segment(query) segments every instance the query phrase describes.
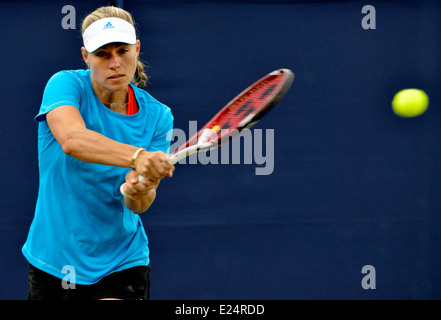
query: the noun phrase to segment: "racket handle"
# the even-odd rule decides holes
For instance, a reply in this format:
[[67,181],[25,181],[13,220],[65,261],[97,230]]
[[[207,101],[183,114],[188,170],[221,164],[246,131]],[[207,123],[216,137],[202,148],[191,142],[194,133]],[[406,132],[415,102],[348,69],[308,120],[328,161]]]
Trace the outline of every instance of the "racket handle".
[[[129,194],[125,192],[124,187],[126,183],[123,183],[120,187],[120,192],[124,197],[128,197],[128,198],[132,199],[131,195],[129,195]],[[148,179],[140,175],[138,177],[138,182],[140,182],[145,179]]]
[[170,155],[169,158],[169,163],[173,164],[174,165],[180,160],[179,156],[176,155],[178,154],[172,154],[174,155]]
[[125,184],[124,182],[120,187],[120,191],[123,196],[126,197],[131,198],[131,196],[125,192],[124,188]]

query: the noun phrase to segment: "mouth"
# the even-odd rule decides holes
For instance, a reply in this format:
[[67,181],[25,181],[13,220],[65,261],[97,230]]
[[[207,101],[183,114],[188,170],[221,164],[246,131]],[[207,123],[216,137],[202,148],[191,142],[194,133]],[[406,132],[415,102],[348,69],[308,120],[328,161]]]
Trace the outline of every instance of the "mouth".
[[114,75],[113,75],[107,78],[110,80],[115,81],[122,80],[120,79],[124,78],[125,75],[123,74],[116,74]]

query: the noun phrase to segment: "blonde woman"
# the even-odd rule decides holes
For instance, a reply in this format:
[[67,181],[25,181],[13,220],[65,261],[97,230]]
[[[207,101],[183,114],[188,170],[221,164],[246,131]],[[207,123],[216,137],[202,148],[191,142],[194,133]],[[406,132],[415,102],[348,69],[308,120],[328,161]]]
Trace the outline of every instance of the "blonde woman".
[[[167,153],[170,143],[168,136],[171,132],[173,119],[170,109],[142,90],[147,80],[142,64],[138,59],[141,44],[137,38],[132,17],[127,11],[114,7],[101,7],[85,18],[82,26],[83,44],[81,51],[88,70],[60,71],[51,77],[45,88],[40,110],[35,119],[38,124],[38,145],[40,184],[34,218],[27,239],[21,251],[29,262],[28,299],[149,299],[150,264],[148,242],[139,214],[146,211],[154,201],[160,180],[165,177],[172,177],[174,168],[168,161]],[[148,178],[138,182],[138,174]],[[124,193],[120,192],[121,183]]]

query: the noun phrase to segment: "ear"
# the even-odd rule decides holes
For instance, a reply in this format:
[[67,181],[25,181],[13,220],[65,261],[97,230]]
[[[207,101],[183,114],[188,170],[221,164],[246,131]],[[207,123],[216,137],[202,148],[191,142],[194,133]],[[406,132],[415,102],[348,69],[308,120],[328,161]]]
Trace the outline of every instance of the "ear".
[[137,40],[135,46],[136,54],[136,58],[140,57],[139,56],[141,44],[140,40]]
[[89,66],[88,55],[89,54],[84,46],[82,48],[81,46],[81,51],[83,59],[88,66]]

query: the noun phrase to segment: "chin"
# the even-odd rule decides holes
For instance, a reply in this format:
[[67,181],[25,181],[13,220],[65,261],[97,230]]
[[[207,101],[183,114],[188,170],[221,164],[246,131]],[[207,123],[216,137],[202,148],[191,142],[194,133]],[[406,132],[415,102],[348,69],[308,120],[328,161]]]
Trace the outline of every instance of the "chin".
[[123,83],[119,84],[109,84],[106,86],[109,91],[117,92],[120,91],[127,89],[129,83]]

